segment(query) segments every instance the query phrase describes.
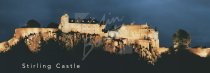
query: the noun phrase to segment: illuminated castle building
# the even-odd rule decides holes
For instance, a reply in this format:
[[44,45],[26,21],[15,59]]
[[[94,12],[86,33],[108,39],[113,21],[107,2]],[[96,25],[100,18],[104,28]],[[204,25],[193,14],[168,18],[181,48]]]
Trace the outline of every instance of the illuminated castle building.
[[[58,27],[58,29],[62,31],[62,33],[76,32],[80,33],[91,34],[96,34],[104,38],[102,38],[105,45],[110,44],[111,44],[112,48],[106,48],[105,46],[105,50],[111,52],[115,52],[117,48],[120,49],[124,48],[122,46],[134,44],[140,45],[141,48],[154,48],[158,49],[159,48],[159,44],[158,33],[157,31],[146,24],[123,24],[121,27],[114,31],[109,30],[107,33],[105,33],[101,30],[105,29],[106,25],[100,25],[98,21],[91,19],[84,19],[80,20],[74,19],[69,19],[69,15],[68,14],[64,14],[61,18],[60,23]],[[36,48],[41,46],[39,45],[37,45],[41,42],[36,40],[33,41],[33,37],[34,39],[37,35],[37,38],[42,38],[47,41],[50,37],[51,38],[57,39],[56,34],[57,29],[55,28],[17,28],[15,31],[14,37],[10,40],[0,44],[1,45],[0,48],[2,51],[5,51],[7,47],[8,48],[16,44],[20,38],[28,38],[25,40],[30,49],[33,50],[38,49]],[[32,45],[36,44],[35,45],[35,46]],[[119,40],[121,41],[116,41]]]
[[[41,46],[41,42],[50,40],[50,39],[62,41],[65,45],[63,46],[69,46],[70,44],[71,48],[75,45],[74,41],[78,41],[77,36],[78,38],[77,34],[82,35],[90,35],[94,37],[90,37],[95,40],[93,41],[98,41],[102,42],[103,49],[111,53],[115,53],[117,52],[126,50],[127,46],[136,52],[142,57],[146,57],[147,60],[153,62],[157,60],[157,56],[158,56],[162,53],[166,52],[170,49],[169,48],[159,47],[159,32],[149,26],[150,25],[144,24],[122,24],[118,29],[114,30],[109,30],[105,33],[104,31],[107,26],[100,23],[94,19],[69,19],[69,15],[68,14],[64,14],[61,18],[58,28],[19,28],[15,29],[15,32],[13,38],[12,38],[7,41],[1,42],[0,45],[0,53],[5,52],[9,50],[14,46],[21,40],[24,39],[25,44],[27,45],[30,51],[35,52],[39,51]],[[194,49],[187,49],[189,50],[193,53],[201,57],[205,57],[209,55],[210,50],[209,48],[205,49],[202,49],[196,48]],[[58,35],[58,31],[62,33],[63,35]],[[80,37],[80,39],[87,38],[87,36],[85,37]],[[96,34],[97,36],[94,35]]]
[[135,43],[142,46],[144,48],[159,48],[159,42],[158,35],[158,31],[157,31],[146,24],[131,24],[133,25],[127,24],[123,24],[118,30],[114,31],[109,31],[106,33],[105,33],[102,31],[105,27],[105,25],[101,25],[94,20],[90,21],[92,20],[73,20],[69,19],[69,15],[68,14],[64,14],[61,18],[61,21],[59,25],[59,29],[63,32],[65,33],[72,32],[86,33],[93,34],[99,34],[100,36],[107,37],[107,38],[110,37],[116,39],[120,39],[122,38],[127,39],[122,43],[127,44],[133,44]]

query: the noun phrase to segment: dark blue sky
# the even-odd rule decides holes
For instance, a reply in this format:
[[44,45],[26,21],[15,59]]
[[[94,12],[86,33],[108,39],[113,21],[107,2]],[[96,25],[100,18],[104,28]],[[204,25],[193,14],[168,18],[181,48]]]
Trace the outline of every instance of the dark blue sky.
[[4,41],[12,37],[14,32],[15,28],[19,27],[24,26],[27,21],[31,19],[34,19],[40,22],[44,26],[51,22],[59,22],[60,16],[66,12],[73,16],[74,13],[89,13],[89,16],[93,16],[99,19],[105,14],[107,14],[111,12],[111,16],[123,16],[125,22],[130,22],[134,21],[137,23],[143,23],[147,22],[153,27],[158,27],[160,35],[160,41],[161,45],[165,45],[168,46],[172,44],[172,35],[178,28],[184,29],[191,34],[192,38],[192,46],[199,45],[206,45],[210,47],[210,0],[1,0],[0,3],[0,41]]

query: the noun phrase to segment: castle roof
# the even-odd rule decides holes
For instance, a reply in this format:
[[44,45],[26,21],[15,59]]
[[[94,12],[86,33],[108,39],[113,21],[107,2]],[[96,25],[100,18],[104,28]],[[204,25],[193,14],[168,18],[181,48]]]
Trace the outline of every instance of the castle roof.
[[81,23],[94,24],[98,23],[100,22],[95,19],[87,18],[89,19],[76,19],[70,18],[69,21],[69,23]]

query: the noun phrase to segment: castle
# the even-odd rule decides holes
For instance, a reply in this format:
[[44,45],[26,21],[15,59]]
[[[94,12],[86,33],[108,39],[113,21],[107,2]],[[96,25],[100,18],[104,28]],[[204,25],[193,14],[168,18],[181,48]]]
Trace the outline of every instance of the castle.
[[[159,46],[158,31],[157,31],[146,24],[123,24],[119,29],[115,30],[108,30],[107,34],[106,32],[101,31],[105,29],[106,25],[102,25],[98,22],[94,20],[84,20],[70,19],[70,17],[68,14],[64,14],[61,18],[60,23],[57,30],[57,28],[17,28],[15,31],[14,37],[9,40],[2,43],[0,43],[0,52],[9,50],[9,48],[13,46],[21,39],[26,38],[26,40],[25,41],[31,51],[33,51],[40,47],[39,42],[40,44],[40,38],[42,38],[46,41],[51,38],[56,39],[59,37],[55,35],[58,30],[61,30],[63,34],[64,33],[75,32],[89,34],[96,34],[102,37],[104,44],[110,46],[111,43],[112,48],[105,48],[106,51],[113,52],[117,52],[115,51],[123,48],[124,50],[126,45],[129,45],[136,44],[140,46],[140,48],[155,49],[160,49]],[[36,39],[36,40],[33,39],[37,38]]]
[[[60,21],[58,28],[19,28],[15,29],[15,32],[13,38],[12,38],[7,41],[1,42],[0,45],[0,52],[5,52],[9,50],[14,46],[21,40],[24,39],[25,44],[26,44],[31,52],[38,52],[40,49],[42,41],[47,41],[51,39],[60,41],[57,43],[62,44],[63,42],[63,46],[66,46],[72,48],[82,39],[86,39],[86,40],[90,38],[91,44],[97,44],[98,42],[102,42],[103,50],[112,53],[117,53],[126,54],[126,50],[130,50],[127,48],[129,48],[139,54],[140,57],[144,58],[150,63],[154,63],[160,55],[161,54],[165,52],[169,51],[169,48],[161,47],[159,47],[159,32],[151,27],[146,23],[147,24],[123,24],[118,28],[114,30],[110,30],[106,29],[106,25],[102,24],[97,21],[93,19],[70,19],[70,16],[67,14],[62,15]],[[193,48],[195,49],[187,49],[191,52],[201,57],[206,57],[210,55],[210,50],[209,48],[205,49],[197,48]],[[60,34],[61,31],[61,36]]]
[[81,23],[85,21],[82,20],[82,22],[79,22],[79,20],[72,20],[68,19],[70,18],[68,14],[64,14],[61,18],[60,22],[59,27],[60,30],[65,33],[72,32],[86,33],[93,34],[99,34],[100,36],[116,38],[116,39],[123,38],[127,39],[128,41],[127,40],[126,44],[131,44],[136,43],[140,45],[145,48],[159,48],[159,42],[158,35],[158,31],[157,31],[146,24],[131,24],[133,25],[128,24],[124,24],[116,31],[109,31],[106,33],[105,34],[102,30],[106,27],[105,25],[101,25],[98,23],[91,23],[89,20],[88,23]]

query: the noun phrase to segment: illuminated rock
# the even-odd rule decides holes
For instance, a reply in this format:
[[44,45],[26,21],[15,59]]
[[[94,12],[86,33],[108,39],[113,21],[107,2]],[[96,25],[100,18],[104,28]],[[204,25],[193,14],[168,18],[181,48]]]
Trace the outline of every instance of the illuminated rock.
[[210,48],[189,48],[188,50],[194,54],[201,57],[205,57],[203,58],[210,56]]
[[9,43],[7,42],[3,42],[1,43],[0,44],[0,53],[3,52],[5,52],[9,50],[10,48]]

